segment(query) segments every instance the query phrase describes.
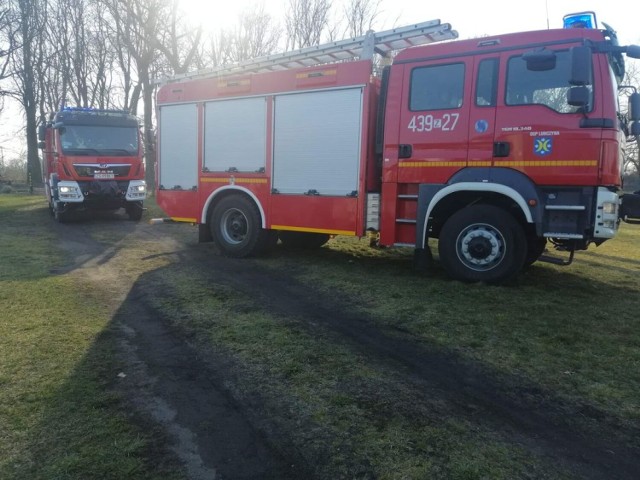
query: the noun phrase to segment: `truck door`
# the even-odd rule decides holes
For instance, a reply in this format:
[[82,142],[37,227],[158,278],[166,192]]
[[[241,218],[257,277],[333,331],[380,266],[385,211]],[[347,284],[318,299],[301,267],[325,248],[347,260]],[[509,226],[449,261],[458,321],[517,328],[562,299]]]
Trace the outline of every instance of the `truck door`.
[[455,171],[466,166],[468,151],[468,131],[470,102],[471,76],[473,69],[472,57],[453,60],[445,60],[420,64],[409,64],[404,67],[404,85],[402,97],[399,131],[398,162],[398,183],[444,183]]
[[469,138],[468,167],[490,167],[494,153],[494,138],[497,102],[498,98],[499,57],[476,57],[474,64],[472,99],[470,107],[470,118],[468,131]]
[[494,158],[494,166],[517,169],[534,179],[538,185],[592,185],[597,179],[602,129],[582,127],[583,118],[602,117],[600,102],[595,101],[593,85],[588,86],[592,97],[589,110],[586,114],[567,104],[567,93],[570,86],[570,54],[568,48],[560,47],[554,52],[554,59],[545,68],[531,69],[523,58],[523,52],[504,52],[501,61],[503,94],[499,100],[496,122],[495,136],[496,154]]

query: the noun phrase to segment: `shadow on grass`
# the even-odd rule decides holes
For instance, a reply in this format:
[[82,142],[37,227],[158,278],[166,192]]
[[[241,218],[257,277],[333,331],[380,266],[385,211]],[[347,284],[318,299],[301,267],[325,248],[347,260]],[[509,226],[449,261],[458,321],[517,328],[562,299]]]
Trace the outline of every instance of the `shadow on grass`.
[[96,479],[177,479],[184,478],[181,474],[182,468],[175,456],[167,449],[165,435],[161,428],[126,409],[115,385],[122,380],[118,376],[121,366],[116,359],[115,331],[110,327],[100,334],[60,388],[22,401],[27,402],[24,408],[38,419],[37,425],[30,429],[25,450],[17,454],[1,476],[7,480]]
[[[330,287],[331,275],[345,283],[363,284],[374,299],[397,293],[400,303],[435,305],[441,310],[440,326],[461,322],[454,308],[476,298],[475,314],[492,322],[507,295],[518,298],[521,310],[537,309],[535,302],[527,303],[529,294],[565,287],[564,296],[583,303],[585,289],[595,305],[613,305],[621,293],[610,285],[572,274],[534,266],[520,283],[521,291],[499,287],[470,286],[444,279],[437,266],[429,278],[412,273],[410,255],[376,256],[324,247],[312,253],[277,250],[268,258],[236,260],[213,256],[208,245],[190,245],[176,253],[180,261],[140,276],[106,330],[99,337],[63,385],[45,400],[40,422],[30,434],[29,454],[10,467],[15,479],[87,478],[114,479],[172,478],[182,475],[176,457],[180,457],[193,478],[216,471],[224,478],[379,478],[392,457],[402,451],[407,462],[428,463],[443,478],[515,478],[561,476],[576,478],[635,478],[640,468],[639,426],[584,403],[570,401],[541,388],[515,372],[500,372],[450,349],[417,338],[360,309],[360,297]],[[68,268],[89,268],[106,262],[131,229],[123,223],[107,233],[108,241],[91,246],[81,225],[71,232],[85,250],[76,250],[72,240],[67,249],[75,258]],[[375,373],[368,379],[338,376],[360,358]],[[338,345],[350,353],[341,360],[330,359],[323,350]],[[526,339],[531,333],[526,323],[513,322],[514,336]],[[259,313],[258,321],[239,322],[247,311]],[[334,370],[322,370],[323,362],[336,361]],[[275,329],[286,329],[287,337],[273,336]],[[285,369],[279,362],[284,356],[293,359]],[[211,296],[224,300],[211,308]],[[524,451],[516,460],[503,457]],[[308,343],[295,344],[303,335]]]
[[[183,261],[141,276],[117,317],[133,331],[143,363],[152,367],[156,396],[162,396],[181,423],[194,433],[206,465],[224,465],[224,458],[238,451],[251,451],[240,466],[229,460],[227,473],[256,461],[266,465],[260,454],[272,459],[280,475],[287,475],[287,464],[306,464],[318,478],[334,478],[347,471],[349,476],[377,477],[386,458],[364,454],[360,441],[376,431],[381,435],[396,423],[428,431],[438,430],[447,447],[465,452],[482,451],[486,439],[505,445],[516,445],[554,472],[553,464],[573,478],[634,478],[640,467],[639,425],[597,408],[587,401],[572,400],[544,389],[517,372],[500,372],[451,349],[421,340],[359,309],[359,300],[350,294],[296,278],[312,271],[319,278],[327,274],[364,282],[374,294],[385,295],[391,285],[411,285],[400,301],[438,303],[443,308],[468,303],[470,294],[482,302],[475,304],[476,314],[490,323],[496,312],[496,298],[513,294],[525,301],[529,292],[499,287],[468,286],[440,278],[416,276],[405,270],[411,260],[361,256],[325,248],[309,253],[276,250],[270,257],[239,260],[213,256],[209,247],[201,244],[180,252]],[[317,400],[302,404],[293,392],[308,388],[310,397],[319,399],[326,395],[320,386],[335,383],[335,371],[315,371],[313,364],[325,358],[323,350],[337,345],[346,348],[356,358],[364,358],[380,381],[336,382],[330,413],[348,423],[340,428],[330,416],[325,424],[309,411]],[[579,290],[583,286],[605,299],[611,299],[612,287],[572,275],[533,268],[521,288],[549,288],[547,280]],[[519,478],[532,464],[530,459],[519,465],[482,463],[479,459],[474,467],[489,477],[507,467]],[[451,453],[432,445],[429,449],[438,466],[453,475],[461,474],[460,465],[450,460]],[[525,322],[513,322],[512,335],[525,339],[532,334]],[[223,352],[259,352],[248,360],[252,367]],[[412,462],[425,455],[409,438],[403,448],[414,449]],[[453,440],[461,423],[469,438],[460,444]],[[300,335],[313,339],[305,347],[287,340]],[[444,297],[431,300],[419,292],[421,286]],[[257,447],[247,439],[258,439],[266,435],[264,447]],[[439,324],[460,322],[454,311],[449,319],[443,318]],[[241,319],[254,312],[259,316],[242,326]],[[294,356],[285,368],[278,363],[286,356]],[[379,276],[379,284],[367,283],[373,273]],[[281,329],[288,331],[283,339],[273,335]],[[357,412],[350,421],[345,418],[351,408]],[[210,303],[211,297],[220,300],[219,305]],[[536,308],[523,303],[518,309]],[[298,376],[303,378],[304,385],[296,384]],[[193,345],[185,350],[184,341]]]

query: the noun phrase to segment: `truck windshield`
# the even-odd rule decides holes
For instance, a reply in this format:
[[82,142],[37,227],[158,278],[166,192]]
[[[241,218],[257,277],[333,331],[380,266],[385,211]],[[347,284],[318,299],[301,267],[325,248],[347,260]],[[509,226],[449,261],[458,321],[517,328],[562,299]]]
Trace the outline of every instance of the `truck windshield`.
[[[568,51],[557,51],[555,67],[551,69],[542,71],[531,71],[526,68],[526,63],[521,56],[515,56],[509,59],[508,66],[506,100],[506,105],[526,105],[533,104],[544,105],[560,113],[575,113],[576,109],[567,103],[567,93],[571,85],[569,81],[570,77],[570,56]],[[593,99],[593,92],[592,85],[587,86]],[[590,110],[594,102],[590,101]]]
[[136,127],[97,126],[66,125],[60,132],[61,145],[63,153],[81,155],[99,155],[122,156],[130,156],[137,155],[138,151],[138,132]]

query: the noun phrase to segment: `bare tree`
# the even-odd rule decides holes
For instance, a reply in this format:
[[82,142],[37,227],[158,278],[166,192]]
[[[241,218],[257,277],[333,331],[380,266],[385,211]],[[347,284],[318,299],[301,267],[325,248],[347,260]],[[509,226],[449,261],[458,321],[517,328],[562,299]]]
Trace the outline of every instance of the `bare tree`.
[[328,32],[331,4],[331,0],[289,0],[289,9],[285,16],[286,37],[286,46],[288,50],[292,50],[317,45],[321,42],[324,34]]
[[202,26],[194,28],[186,22],[178,0],[173,0],[168,7],[169,19],[162,27],[160,32],[161,36],[158,43],[158,48],[164,55],[173,74],[186,72],[195,65],[195,61],[202,46]]
[[264,11],[263,5],[254,11],[244,11],[238,18],[238,22],[235,28],[224,30],[218,38],[218,57],[222,63],[232,63],[272,54],[277,50],[282,32],[279,26],[275,24],[272,17]]
[[45,78],[44,70],[45,43],[43,35],[45,31],[48,4],[46,0],[10,0],[9,5],[10,13],[16,25],[16,50],[12,60],[12,78],[17,89],[12,93],[20,102],[24,111],[26,123],[27,163],[27,179],[30,185],[42,183],[42,174],[38,152],[37,130],[41,85]]
[[372,29],[380,13],[380,9],[381,0],[350,0],[348,4],[344,6],[344,12],[347,25],[347,35],[351,37],[363,36],[368,31]]
[[[143,104],[145,158],[146,170],[146,179],[150,191],[154,191],[155,185],[155,141],[152,122],[153,116],[153,95],[154,87],[152,79],[157,58],[160,51],[159,40],[163,26],[163,21],[167,14],[167,2],[163,0],[104,0],[116,27],[117,42],[116,46],[126,51],[131,60],[137,76],[138,84],[134,89],[132,100],[137,97],[136,89],[142,92]],[[131,101],[132,111],[136,112],[136,105]]]
[[3,86],[2,81],[10,78],[10,63],[13,53],[17,47],[16,43],[18,23],[14,21],[13,13],[7,4],[0,8],[0,111],[2,106],[2,99],[9,92]]
[[[623,169],[624,172],[629,173],[635,172],[640,177],[640,158],[639,137],[634,137],[629,139],[628,139],[625,153]],[[637,91],[640,91],[640,67],[635,62],[628,62],[627,65],[624,84],[633,88]],[[630,92],[629,89],[625,89],[620,100],[624,108],[626,108],[626,100],[627,96]]]

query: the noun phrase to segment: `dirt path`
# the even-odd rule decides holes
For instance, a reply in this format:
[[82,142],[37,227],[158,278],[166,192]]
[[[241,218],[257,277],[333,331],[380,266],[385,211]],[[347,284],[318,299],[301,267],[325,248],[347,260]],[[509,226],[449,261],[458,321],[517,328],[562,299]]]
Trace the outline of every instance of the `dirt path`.
[[[583,406],[569,404],[515,378],[506,378],[464,361],[449,353],[417,344],[407,333],[377,328],[369,319],[357,314],[351,300],[337,295],[328,298],[295,281],[287,272],[275,274],[260,267],[258,262],[246,259],[238,269],[238,261],[212,256],[211,250],[195,244],[195,236],[184,237],[183,232],[107,218],[103,221],[56,227],[61,244],[69,253],[70,263],[58,272],[70,272],[95,285],[107,285],[116,300],[113,307],[115,331],[122,351],[124,381],[122,387],[133,407],[163,426],[171,440],[169,447],[184,461],[190,479],[277,479],[312,478],[313,467],[302,464],[303,454],[283,448],[288,442],[255,424],[256,412],[260,410],[259,399],[254,399],[250,410],[236,399],[227,387],[228,374],[224,360],[209,358],[195,347],[146,301],[145,277],[127,278],[122,266],[131,259],[124,252],[137,242],[152,242],[153,246],[144,258],[177,257],[203,272],[216,272],[215,280],[255,300],[256,305],[280,316],[307,319],[306,328],[327,334],[358,351],[370,361],[395,369],[404,382],[445,404],[448,413],[479,423],[573,472],[577,478],[635,479],[640,471],[640,431],[609,419]],[[108,240],[96,241],[96,232],[105,235]],[[398,405],[412,414],[413,405]]]
[[[124,392],[132,408],[147,421],[151,420],[161,424],[170,440],[167,446],[185,465],[188,476],[193,480],[294,479],[307,477],[304,468],[283,457],[271,447],[269,441],[243,417],[242,407],[235,402],[224,386],[222,375],[203,360],[198,352],[162,319],[161,315],[146,304],[140,291],[143,285],[122,273],[122,261],[118,261],[118,253],[139,242],[153,241],[153,256],[167,256],[180,249],[185,261],[189,261],[189,249],[167,231],[144,224],[131,223],[118,215],[106,214],[95,221],[54,226],[62,248],[69,253],[69,263],[51,273],[57,274],[70,273],[100,289],[113,298],[114,330],[119,346],[123,371],[117,388]],[[105,234],[112,239],[98,241],[93,237]],[[154,452],[161,456],[168,452]]]

